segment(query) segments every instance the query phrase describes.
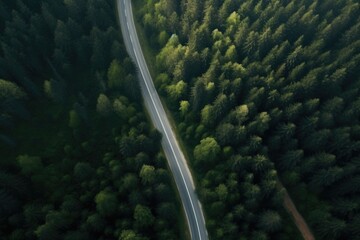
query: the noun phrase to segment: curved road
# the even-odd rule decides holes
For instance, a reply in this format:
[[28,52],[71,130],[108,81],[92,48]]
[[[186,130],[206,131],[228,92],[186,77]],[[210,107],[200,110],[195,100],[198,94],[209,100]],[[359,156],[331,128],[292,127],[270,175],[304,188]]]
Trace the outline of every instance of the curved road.
[[155,126],[163,134],[162,145],[178,189],[186,216],[192,239],[201,240],[206,240],[208,239],[203,212],[200,203],[196,194],[194,184],[184,156],[180,149],[179,145],[172,130],[161,102],[155,88],[145,60],[142,51],[138,38],[134,22],[132,10],[131,0],[117,0],[117,6],[124,43],[129,54],[136,64],[139,70],[139,75],[141,91],[145,102],[146,107]]

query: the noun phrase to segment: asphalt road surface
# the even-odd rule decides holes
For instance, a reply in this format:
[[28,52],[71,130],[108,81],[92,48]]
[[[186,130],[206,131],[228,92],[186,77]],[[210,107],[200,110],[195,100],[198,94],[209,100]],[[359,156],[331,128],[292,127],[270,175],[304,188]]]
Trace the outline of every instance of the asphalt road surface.
[[200,203],[196,194],[194,184],[184,156],[180,148],[158,95],[155,88],[145,60],[142,51],[138,38],[134,22],[131,0],[118,0],[117,5],[120,23],[123,37],[126,48],[130,56],[136,64],[138,69],[141,90],[146,107],[155,126],[163,134],[162,145],[179,192],[184,210],[185,211],[192,240],[206,240],[208,239],[203,212]]

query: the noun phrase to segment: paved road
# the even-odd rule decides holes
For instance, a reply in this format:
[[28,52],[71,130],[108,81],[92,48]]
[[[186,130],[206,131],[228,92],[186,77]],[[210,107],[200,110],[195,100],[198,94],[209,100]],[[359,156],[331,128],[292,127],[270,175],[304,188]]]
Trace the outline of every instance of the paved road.
[[139,75],[141,90],[145,103],[147,109],[155,126],[163,134],[162,145],[177,186],[190,230],[191,238],[195,240],[206,240],[208,239],[203,212],[200,203],[196,194],[194,184],[184,156],[180,149],[179,145],[172,130],[161,102],[155,88],[145,60],[141,48],[135,27],[132,9],[131,0],[117,0],[117,7],[123,36],[126,47],[129,54],[136,64],[139,70]]

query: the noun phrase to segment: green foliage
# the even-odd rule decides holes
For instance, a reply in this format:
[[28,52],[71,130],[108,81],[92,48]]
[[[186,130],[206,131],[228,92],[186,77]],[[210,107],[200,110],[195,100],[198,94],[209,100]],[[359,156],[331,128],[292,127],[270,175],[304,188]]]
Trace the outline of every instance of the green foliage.
[[282,227],[282,223],[280,215],[276,212],[270,211],[266,211],[268,212],[264,212],[259,218],[259,226],[260,228],[266,230],[264,231],[268,231],[272,232],[277,230]]
[[19,166],[21,169],[23,174],[28,175],[36,174],[42,171],[43,169],[43,165],[41,159],[38,157],[33,157],[26,155],[19,155],[17,159]]
[[94,170],[89,163],[81,162],[79,162],[75,165],[74,170],[74,177],[80,182],[91,179],[91,178],[94,174]]
[[103,231],[106,225],[106,223],[103,217],[99,214],[92,214],[94,215],[90,215],[87,219],[86,222],[89,226],[90,228],[94,230],[94,232],[99,232]]
[[0,101],[2,102],[10,100],[16,100],[23,99],[27,96],[26,95],[22,89],[14,83],[12,82],[1,79],[0,80]]
[[[291,225],[282,217],[281,192],[276,189],[277,173],[319,239],[349,239],[359,235],[359,213],[357,204],[359,197],[359,127],[360,105],[357,67],[359,63],[359,5],[355,0],[341,1],[194,1],[154,0],[141,4],[145,30],[159,52],[156,58],[157,86],[170,103],[176,120],[180,110],[185,145],[194,151],[194,169],[211,239],[285,239]],[[99,1],[16,1],[4,0],[0,6],[0,77],[7,80],[0,80],[0,139],[8,145],[2,148],[1,170],[10,172],[1,176],[0,203],[0,233],[6,239],[109,239],[175,239],[176,221],[170,215],[173,211],[173,194],[166,178],[164,159],[156,157],[160,139],[143,116],[138,83],[135,78],[134,66],[125,53],[113,12],[115,2]],[[134,218],[136,206],[140,206],[137,215],[147,217],[151,225]],[[41,86],[52,101],[48,101],[39,90]],[[10,181],[8,175],[15,175],[23,180]],[[96,102],[100,92],[108,97]],[[93,204],[98,193],[99,204]],[[96,110],[103,115],[100,119]]]
[[177,83],[172,85],[170,85],[166,88],[170,101],[177,102],[185,95],[186,91],[187,84],[183,81],[182,80]]
[[135,208],[134,213],[135,224],[137,225],[139,229],[141,229],[149,227],[153,225],[155,219],[150,209],[146,206],[141,205],[137,205]]
[[116,59],[112,61],[107,72],[108,84],[109,87],[112,88],[118,89],[122,87],[123,87],[123,80],[125,77],[125,71],[118,60]]
[[95,199],[96,207],[100,214],[104,216],[110,216],[114,214],[116,210],[118,205],[118,201],[116,196],[114,193],[107,191],[100,191],[95,197]]
[[50,98],[52,97],[52,93],[51,84],[49,80],[45,80],[43,86],[44,92],[47,97]]
[[[217,142],[214,138],[210,137],[201,140],[199,145],[197,145],[194,149],[194,157],[196,161],[199,166],[207,163],[211,164],[215,161],[219,154],[221,150],[221,149]],[[206,166],[201,166],[204,167]]]
[[150,185],[154,183],[156,176],[155,168],[152,166],[147,165],[143,165],[140,171],[140,178],[141,178],[143,183],[145,184],[149,184]]
[[79,127],[81,122],[80,118],[78,114],[75,110],[71,110],[69,113],[69,124],[68,124],[71,128],[75,129]]
[[103,116],[108,116],[111,112],[111,104],[109,98],[104,94],[100,94],[97,100],[97,102],[96,109],[99,114]]
[[135,233],[134,231],[130,230],[123,230],[120,235],[119,240],[141,240],[144,238],[142,238]]
[[[351,203],[359,198],[357,185],[359,172],[353,162],[357,157],[360,148],[358,131],[354,130],[359,126],[359,75],[355,67],[359,65],[359,5],[355,0],[343,1],[212,1],[167,1],[173,8],[166,13],[160,6],[164,1],[154,0],[143,8],[145,22],[145,27],[152,26],[148,34],[157,40],[160,33],[165,37],[164,31],[173,34],[165,45],[153,45],[154,49],[158,49],[156,68],[162,81],[157,85],[170,106],[180,101],[180,108],[171,107],[188,150],[193,151],[193,170],[200,183],[197,187],[203,201],[210,238],[216,239],[235,239],[239,235],[247,239],[286,239],[292,227],[290,223],[283,221],[284,228],[278,227],[283,211],[281,207],[281,192],[277,187],[277,181],[281,179],[294,199],[305,219],[317,210],[317,201],[332,207],[321,209],[330,225],[334,224],[333,231],[323,225],[321,216],[309,223],[317,238],[349,239],[353,237],[347,227],[354,226],[353,219],[360,213],[345,214],[347,207],[354,207]],[[224,217],[231,214],[235,206],[244,206],[248,212],[225,221]],[[176,98],[176,84],[182,80],[190,91],[183,91],[181,97]],[[348,199],[349,205],[344,201],[338,201],[345,205],[343,210],[337,209],[333,200],[340,197]],[[227,197],[220,200],[217,192],[224,189],[222,183],[228,190]],[[298,187],[312,193],[310,198],[300,197]],[[175,23],[167,21],[172,10],[176,9]],[[233,174],[238,184],[231,185],[227,177]],[[218,152],[220,145],[223,151]]]
[[[0,239],[52,239],[57,240],[92,239],[174,239],[180,235],[178,204],[164,158],[158,157],[161,136],[150,124],[145,115],[134,64],[126,53],[115,13],[116,3],[96,0],[34,1],[16,1],[4,0],[0,5],[0,142],[1,161],[0,167]],[[171,21],[175,22],[177,9],[168,4],[158,10]],[[149,173],[145,171],[143,178],[138,177],[143,165],[152,167],[154,171]],[[158,40],[163,44],[168,41],[170,31],[165,31]],[[178,98],[176,103],[186,96],[186,86]],[[172,225],[165,222],[171,219]],[[142,206],[135,211],[137,205]]]
[[185,116],[186,112],[187,114],[190,108],[190,103],[187,101],[180,101],[180,107],[179,109],[182,116]]

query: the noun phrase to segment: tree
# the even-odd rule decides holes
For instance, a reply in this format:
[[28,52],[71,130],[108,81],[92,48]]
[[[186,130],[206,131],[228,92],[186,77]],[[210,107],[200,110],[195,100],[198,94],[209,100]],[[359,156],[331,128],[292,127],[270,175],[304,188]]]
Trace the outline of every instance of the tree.
[[7,191],[1,188],[0,189],[0,212],[1,216],[5,217],[9,217],[13,214],[17,212],[21,206],[20,203],[19,199],[18,199],[13,195]]
[[155,218],[152,213],[149,207],[141,205],[137,205],[135,208],[133,218],[134,216],[136,226],[140,229],[145,229],[153,225]]
[[89,226],[90,228],[96,232],[100,232],[103,231],[106,225],[106,223],[102,216],[97,213],[91,215],[87,218],[86,222]]
[[22,89],[14,83],[1,79],[0,80],[0,101],[2,102],[12,100],[18,100],[23,99],[27,96],[26,95]]
[[221,150],[221,149],[217,142],[214,138],[210,137],[208,137],[201,140],[199,145],[196,146],[194,150],[194,156],[197,164],[200,165],[212,165],[216,159]]
[[115,215],[117,211],[118,201],[116,195],[112,192],[104,190],[102,191],[100,191],[95,197],[96,208],[100,214],[101,215],[107,217],[105,216],[110,216]]
[[91,178],[95,173],[94,169],[91,167],[89,163],[84,162],[80,162],[76,164],[74,168],[74,175],[76,179],[80,182],[87,180],[90,180]]
[[119,119],[125,120],[129,118],[129,112],[127,107],[125,103],[119,98],[115,100],[113,103],[113,107],[112,105],[114,112],[121,118]]
[[219,125],[216,130],[216,139],[218,140],[219,144],[223,146],[228,145],[236,146],[237,142],[235,131],[235,127],[231,124],[229,123],[225,123],[220,125]]
[[141,178],[143,183],[145,184],[149,184],[150,185],[154,183],[156,179],[156,175],[155,168],[154,166],[147,165],[143,165],[140,171],[140,178]]
[[323,169],[313,176],[312,175],[312,179],[310,183],[313,187],[323,187],[330,186],[335,182],[342,178],[344,175],[344,169],[339,167],[332,167],[328,169]]
[[301,161],[304,155],[304,151],[300,149],[298,150],[290,150],[286,152],[286,153],[282,155],[279,160],[281,168],[284,170],[291,170],[295,168]]
[[123,230],[120,235],[119,239],[117,240],[142,240],[144,239],[140,237],[137,233],[132,230]]
[[181,98],[185,96],[187,85],[187,84],[182,80],[174,84],[170,85],[166,88],[169,99],[174,103],[178,102],[180,99]]
[[322,129],[311,134],[307,137],[304,140],[303,144],[304,150],[315,151],[319,151],[319,149],[324,149],[331,135],[331,131],[328,129]]
[[118,60],[116,59],[114,59],[111,63],[108,69],[107,75],[108,79],[108,86],[113,89],[118,89],[122,87],[123,87],[123,80],[125,77],[125,71]]
[[104,94],[100,94],[97,100],[97,102],[96,109],[98,113],[102,116],[107,116],[111,113],[112,107],[111,109],[111,104],[109,98]]
[[234,114],[235,112],[235,117],[238,123],[238,124],[242,124],[244,122],[248,119],[249,109],[247,105],[241,105],[236,108]]
[[269,127],[269,124],[271,119],[268,113],[266,112],[261,112],[255,119],[255,120],[249,123],[248,126],[250,132],[257,133],[258,135],[262,135]]
[[56,228],[56,227],[51,224],[45,224],[39,226],[34,233],[36,233],[35,234],[39,240],[44,240],[49,239],[60,240],[60,233]]
[[74,129],[78,128],[80,125],[81,121],[79,116],[75,110],[71,110],[69,113],[69,127],[73,128]]
[[130,173],[128,174],[126,174],[122,179],[121,187],[125,190],[130,192],[138,186],[138,176],[134,174]]
[[320,224],[317,230],[321,238],[331,238],[336,239],[342,235],[346,228],[346,222],[343,220],[338,219],[333,217],[333,218],[328,219],[322,223],[324,223],[325,224]]
[[180,107],[179,109],[182,116],[184,116],[188,113],[190,105],[191,104],[187,101],[183,100],[184,101],[180,101]]
[[268,211],[264,212],[259,218],[258,224],[260,229],[262,229],[268,232],[274,232],[279,230],[282,226],[282,221],[280,216],[277,212],[268,210],[270,211]]
[[290,121],[291,122],[295,121],[302,113],[302,108],[303,108],[301,103],[296,103],[292,104],[285,109],[284,113],[286,120]]
[[231,45],[227,50],[225,54],[225,59],[228,61],[232,62],[236,62],[237,60],[238,55],[236,49],[235,45]]
[[210,127],[214,126],[215,122],[215,111],[213,105],[207,104],[201,111],[201,123],[206,126]]
[[166,31],[162,31],[162,33],[161,31],[158,37],[158,42],[161,47],[164,47],[166,44],[169,38],[169,36]]
[[224,202],[226,199],[228,195],[228,190],[225,184],[219,184],[217,188],[216,186],[215,192],[217,193],[219,199]]
[[262,155],[256,155],[253,159],[253,170],[258,173],[262,172],[262,173],[266,172],[270,168],[271,164],[269,160],[266,156]]
[[87,232],[83,231],[71,231],[67,233],[66,234],[64,238],[64,240],[70,240],[87,239],[91,239],[90,235]]
[[26,155],[21,155],[17,157],[17,161],[23,173],[23,174],[31,176],[29,175],[31,175],[40,173],[43,169],[43,164],[40,158],[38,157],[33,157]]
[[[240,17],[238,13],[234,11],[234,12],[231,13],[226,20],[226,22],[228,25],[229,27],[230,25],[237,26],[240,22]],[[225,1],[220,11],[222,10],[225,11],[224,5],[225,6],[230,4],[230,1]],[[225,17],[220,15],[222,15],[222,13],[219,13],[220,17],[224,19],[225,21]],[[229,13],[224,13],[227,14]]]
[[158,215],[163,219],[170,222],[176,222],[176,213],[177,215],[176,207],[173,203],[167,202],[163,202],[165,203],[162,203],[158,206],[157,211]]
[[65,53],[65,55],[69,54],[69,52],[71,44],[71,37],[69,31],[69,30],[64,22],[60,20],[57,20],[57,25],[54,34],[54,40],[55,44],[57,47],[58,48]]
[[43,214],[41,210],[40,205],[31,204],[27,204],[24,208],[24,215],[26,223],[30,225],[28,226],[39,224],[43,217]]

